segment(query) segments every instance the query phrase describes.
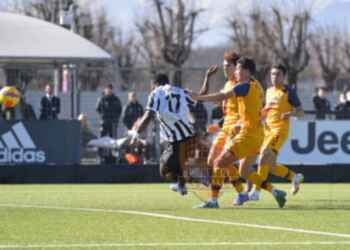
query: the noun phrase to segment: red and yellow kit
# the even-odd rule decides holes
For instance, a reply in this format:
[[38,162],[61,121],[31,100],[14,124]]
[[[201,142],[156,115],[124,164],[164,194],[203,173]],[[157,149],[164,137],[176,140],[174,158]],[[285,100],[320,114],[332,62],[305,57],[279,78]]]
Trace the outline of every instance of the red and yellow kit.
[[252,79],[248,82],[242,83],[236,85],[233,89],[237,100],[238,108],[238,112],[240,124],[241,127],[239,133],[235,136],[229,149],[238,159],[242,159],[248,156],[255,155],[259,152],[264,137],[263,128],[261,120],[261,110],[263,106],[264,96],[264,92],[260,83],[256,80]]
[[288,137],[290,123],[289,119],[281,119],[281,115],[285,113],[293,111],[293,109],[301,106],[301,103],[295,91],[288,86],[281,84],[268,88],[266,95],[266,104],[264,109],[266,113],[266,121],[264,141],[262,146],[262,150],[269,148],[278,153]]

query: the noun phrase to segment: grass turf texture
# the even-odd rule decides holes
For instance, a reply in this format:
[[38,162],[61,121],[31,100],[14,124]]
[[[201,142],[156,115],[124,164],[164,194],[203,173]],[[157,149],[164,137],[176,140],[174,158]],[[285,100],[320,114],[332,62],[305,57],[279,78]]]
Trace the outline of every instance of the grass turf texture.
[[[234,194],[227,185],[220,200],[221,209],[206,210],[191,209],[200,202],[191,192],[185,198],[168,190],[167,184],[134,184],[132,185],[0,185],[0,248],[22,249],[30,246],[34,249],[63,249],[140,249],[303,249],[350,249],[350,184],[305,184],[297,196],[288,195],[288,201],[285,209],[278,209],[276,203],[268,193],[263,193],[260,202],[251,202],[240,208],[231,208],[231,202]],[[119,211],[139,211],[193,218],[293,228],[347,234],[349,238],[254,228],[236,225],[226,225],[168,219],[135,214],[124,214]],[[100,210],[70,210],[70,208],[95,208]],[[288,191],[290,186],[285,184],[280,184],[276,186]],[[68,210],[53,209],[49,207],[64,207]],[[28,205],[28,207],[16,207],[16,205]],[[288,242],[294,242],[299,244],[288,244]]]

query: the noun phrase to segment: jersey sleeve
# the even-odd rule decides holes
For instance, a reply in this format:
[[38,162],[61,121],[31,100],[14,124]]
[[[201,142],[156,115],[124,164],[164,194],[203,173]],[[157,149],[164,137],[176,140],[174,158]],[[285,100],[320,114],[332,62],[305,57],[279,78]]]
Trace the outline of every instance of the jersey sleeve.
[[295,90],[288,87],[287,89],[288,93],[288,102],[295,108],[297,108],[301,106],[301,102]]
[[248,83],[241,83],[243,84],[239,84],[234,87],[232,91],[233,91],[235,95],[239,97],[243,97],[247,95],[249,91],[250,88],[250,84]]
[[149,95],[146,107],[146,110],[156,112],[159,110],[159,99],[158,95],[156,91],[154,91]]
[[190,96],[188,91],[187,90],[183,90],[185,91],[183,92],[185,97],[186,102],[191,106],[194,106],[197,102],[190,97],[192,96]]

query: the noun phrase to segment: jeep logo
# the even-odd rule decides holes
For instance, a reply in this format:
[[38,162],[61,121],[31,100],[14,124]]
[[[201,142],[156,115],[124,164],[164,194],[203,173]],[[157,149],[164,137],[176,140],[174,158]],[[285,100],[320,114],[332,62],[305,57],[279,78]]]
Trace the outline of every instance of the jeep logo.
[[317,148],[322,154],[328,155],[332,155],[336,153],[340,150],[347,154],[350,154],[350,131],[345,132],[340,136],[332,131],[323,131],[316,135],[316,122],[309,122],[307,128],[307,141],[306,145],[301,145],[298,139],[291,139],[291,146],[293,151],[299,154],[309,154]]

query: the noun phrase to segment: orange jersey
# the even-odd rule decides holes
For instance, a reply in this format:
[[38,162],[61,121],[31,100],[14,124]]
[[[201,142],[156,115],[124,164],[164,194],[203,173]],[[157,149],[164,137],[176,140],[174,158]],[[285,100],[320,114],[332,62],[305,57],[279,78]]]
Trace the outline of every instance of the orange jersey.
[[265,110],[267,111],[266,118],[266,124],[269,128],[274,129],[279,129],[289,131],[289,119],[281,119],[281,114],[293,111],[293,108],[297,108],[301,106],[301,103],[295,91],[286,85],[280,84],[279,85],[273,86],[268,89],[266,93],[266,101]]
[[241,126],[241,130],[246,131],[252,131],[258,129],[262,129],[261,114],[261,110],[263,106],[264,98],[264,91],[260,83],[256,79],[252,79],[248,82],[238,84],[234,87],[234,91],[237,99],[238,107],[238,112]]
[[[236,124],[239,119],[237,101],[236,97],[231,97],[224,101],[223,102],[223,109],[224,117],[223,130],[232,129],[232,127]],[[224,92],[232,90],[236,83],[235,81],[227,81],[223,89]]]

